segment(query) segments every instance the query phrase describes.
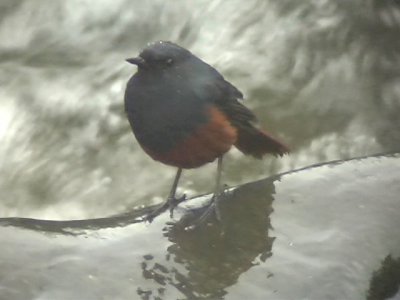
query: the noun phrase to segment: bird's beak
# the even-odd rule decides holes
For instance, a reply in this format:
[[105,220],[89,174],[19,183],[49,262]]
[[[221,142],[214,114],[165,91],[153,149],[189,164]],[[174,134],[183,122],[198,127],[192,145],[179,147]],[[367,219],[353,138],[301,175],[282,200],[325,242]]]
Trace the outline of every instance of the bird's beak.
[[146,61],[140,56],[132,58],[130,58],[126,59],[126,61],[132,64],[134,64],[138,66],[139,67],[145,66],[146,65]]

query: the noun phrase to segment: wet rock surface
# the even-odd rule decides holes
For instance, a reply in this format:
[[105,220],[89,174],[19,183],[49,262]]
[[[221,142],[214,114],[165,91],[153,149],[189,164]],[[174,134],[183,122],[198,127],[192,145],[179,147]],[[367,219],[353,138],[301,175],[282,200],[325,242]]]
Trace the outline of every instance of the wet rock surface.
[[[172,220],[167,212],[159,216],[150,224],[140,221],[149,208],[107,218],[70,221],[50,221],[16,218],[0,218],[0,299],[16,300],[31,299],[86,299],[283,299],[367,299],[372,280],[384,259],[390,255],[395,262],[400,256],[400,184],[400,154],[391,154],[325,164],[286,173],[230,189],[226,194],[221,205],[222,220],[220,224],[211,218],[193,230],[186,230],[204,210],[209,196],[190,199],[177,209]],[[399,292],[394,285],[390,297],[400,297]],[[394,280],[389,276],[383,284]]]

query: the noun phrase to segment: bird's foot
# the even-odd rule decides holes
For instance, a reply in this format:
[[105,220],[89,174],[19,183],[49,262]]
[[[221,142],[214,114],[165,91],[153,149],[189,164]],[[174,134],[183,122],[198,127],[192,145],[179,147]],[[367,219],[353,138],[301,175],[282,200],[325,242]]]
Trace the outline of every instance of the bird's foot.
[[176,207],[182,202],[186,200],[186,194],[184,194],[180,197],[170,197],[159,207],[155,209],[145,216],[144,220],[147,221],[151,223],[154,219],[156,217],[164,212],[169,209],[171,219],[173,216],[173,212]]
[[204,224],[208,225],[208,222],[213,215],[215,215],[215,218],[217,222],[221,223],[222,219],[220,207],[220,203],[223,198],[224,198],[225,194],[224,188],[223,190],[217,193],[214,193],[209,204],[205,211],[201,214],[199,218],[189,226],[188,226],[184,229],[189,230],[193,230],[200,226],[200,225]]
[[166,201],[170,204],[169,205],[170,218],[173,218],[173,213],[175,208],[182,202],[186,200],[186,194],[184,194],[180,197],[176,198],[177,197],[170,198]]

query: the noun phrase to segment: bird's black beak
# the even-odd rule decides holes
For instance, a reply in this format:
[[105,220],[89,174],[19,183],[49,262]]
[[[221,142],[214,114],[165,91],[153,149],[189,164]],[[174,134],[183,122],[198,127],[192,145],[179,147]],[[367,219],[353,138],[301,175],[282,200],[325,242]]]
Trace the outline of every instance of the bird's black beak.
[[142,67],[146,65],[146,62],[142,57],[138,56],[139,57],[130,58],[126,59],[126,61],[132,64],[134,64],[138,66],[138,67]]

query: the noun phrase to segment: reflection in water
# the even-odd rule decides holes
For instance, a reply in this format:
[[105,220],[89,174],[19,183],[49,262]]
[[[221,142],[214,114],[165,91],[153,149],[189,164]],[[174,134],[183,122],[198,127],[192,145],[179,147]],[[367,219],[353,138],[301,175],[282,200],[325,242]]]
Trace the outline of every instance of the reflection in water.
[[243,186],[235,190],[221,202],[222,224],[202,225],[193,230],[187,231],[185,227],[195,221],[202,212],[200,210],[184,219],[165,229],[165,235],[173,244],[168,247],[168,252],[165,263],[156,260],[151,256],[146,256],[142,264],[142,273],[144,278],[157,284],[159,288],[155,290],[154,285],[151,289],[139,288],[138,293],[143,299],[147,299],[151,295],[164,299],[162,296],[168,286],[172,286],[188,299],[221,299],[225,294],[225,288],[235,284],[240,275],[252,267],[266,260],[271,254],[271,250],[274,238],[267,235],[270,225],[269,215],[272,211],[272,201],[275,192],[273,182],[268,180],[267,184],[262,183]]
[[[55,299],[59,300],[82,299],[222,299],[314,299],[365,299],[370,281],[369,294],[379,296],[393,294],[398,286],[398,270],[400,243],[398,236],[400,204],[399,199],[400,153],[327,164],[290,173],[245,185],[229,193],[222,207],[223,217],[222,225],[215,224],[201,227],[189,232],[184,230],[186,225],[202,213],[200,207],[207,197],[190,200],[175,211],[176,223],[166,225],[170,219],[168,213],[162,214],[150,224],[138,221],[146,209],[104,219],[71,221],[47,221],[20,219],[0,219],[0,299]],[[391,252],[393,259],[386,259],[378,271],[380,260]]]
[[[390,298],[397,294],[397,296],[400,296],[400,258],[395,259],[389,254],[382,262],[380,269],[374,272],[370,281],[370,287],[368,293],[367,300],[382,300]],[[392,299],[398,299],[397,297]]]

